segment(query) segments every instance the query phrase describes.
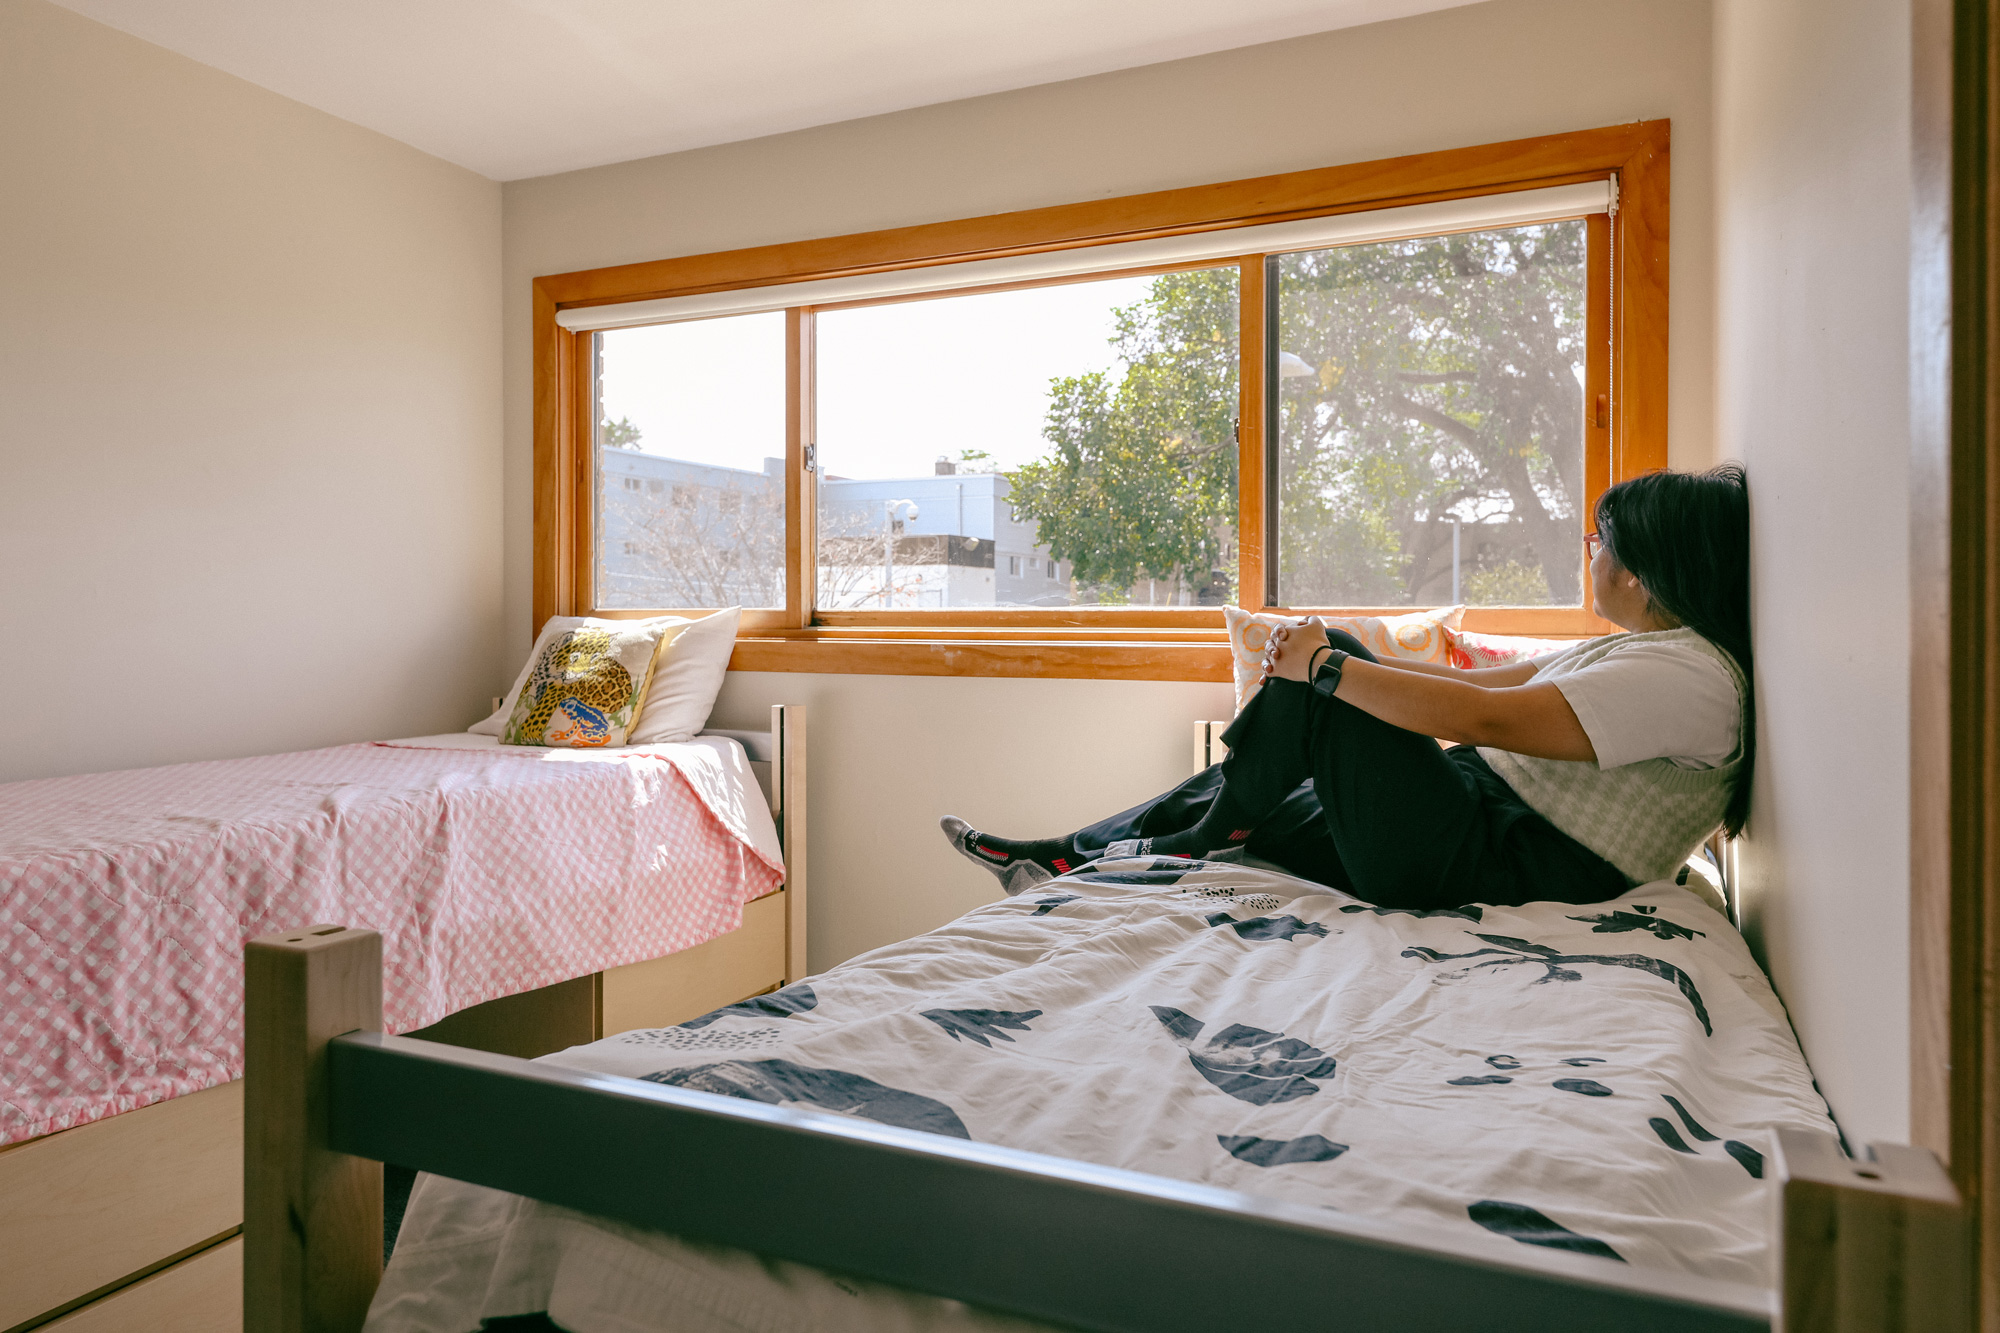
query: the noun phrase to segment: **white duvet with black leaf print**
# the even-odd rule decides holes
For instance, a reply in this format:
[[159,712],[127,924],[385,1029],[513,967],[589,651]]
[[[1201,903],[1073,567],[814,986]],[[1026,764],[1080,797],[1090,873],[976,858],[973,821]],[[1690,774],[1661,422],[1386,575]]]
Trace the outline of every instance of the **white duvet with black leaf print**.
[[[1766,1281],[1762,1155],[1772,1127],[1832,1128],[1779,1004],[1736,931],[1688,892],[1662,881],[1610,903],[1412,912],[1375,908],[1309,882],[1239,865],[1145,859],[1099,863],[777,992],[667,1030],[629,1033],[549,1057],[552,1062],[1176,1177],[1474,1236],[1493,1246],[1538,1245],[1757,1285]],[[542,1313],[560,1329],[1003,1327],[1015,1322],[946,1302],[639,1231],[444,1180],[425,1179],[412,1203],[369,1328],[470,1333],[485,1318]]]

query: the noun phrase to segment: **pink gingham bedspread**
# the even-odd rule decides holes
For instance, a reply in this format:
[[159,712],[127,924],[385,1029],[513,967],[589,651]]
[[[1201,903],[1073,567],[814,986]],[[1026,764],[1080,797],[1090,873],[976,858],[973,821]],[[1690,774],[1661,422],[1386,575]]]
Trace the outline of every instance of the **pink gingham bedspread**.
[[782,873],[721,822],[670,756],[545,751],[404,749],[361,744],[307,752],[0,784],[0,1144],[22,1140],[233,1080],[242,1074],[242,946],[248,938],[322,921],[372,928],[384,935],[386,1028],[412,1031],[468,1005],[693,946],[739,926],[744,902],[776,889]]

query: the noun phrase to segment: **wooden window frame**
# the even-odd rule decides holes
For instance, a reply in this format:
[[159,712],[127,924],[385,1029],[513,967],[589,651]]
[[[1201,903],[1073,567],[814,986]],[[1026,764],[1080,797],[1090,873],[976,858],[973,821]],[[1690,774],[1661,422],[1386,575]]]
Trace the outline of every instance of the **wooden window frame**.
[[[1667,465],[1667,352],[1670,125],[1657,120],[1223,183],[946,222],[550,275],[533,280],[534,428],[533,623],[558,615],[647,616],[666,612],[596,609],[592,574],[594,503],[592,333],[562,329],[556,315],[569,309],[825,279],[1107,244],[1617,178],[1617,211],[1592,216],[1586,404],[1606,398],[1609,413],[1586,415],[1586,492]],[[786,492],[788,599],[784,609],[744,611],[732,669],[878,674],[985,675],[1227,681],[1231,669],[1219,607],[816,611],[812,487],[804,446],[813,441],[814,307],[787,310]],[[1241,277],[1239,594],[1247,605],[1264,602],[1265,416],[1264,370],[1265,264],[1255,255],[1165,268],[1238,264]],[[1584,608],[1468,609],[1463,627],[1481,632],[1576,638],[1613,629]],[[1396,614],[1403,608],[1309,608]]]

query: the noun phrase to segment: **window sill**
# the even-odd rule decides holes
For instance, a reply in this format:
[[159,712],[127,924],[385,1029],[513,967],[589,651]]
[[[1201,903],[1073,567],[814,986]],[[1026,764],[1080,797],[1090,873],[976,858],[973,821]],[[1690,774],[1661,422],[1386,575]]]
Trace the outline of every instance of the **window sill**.
[[819,633],[739,639],[729,664],[731,670],[841,674],[1231,682],[1230,649],[1219,631],[1205,640],[1169,641],[1163,636],[1146,639],[1041,633],[971,638],[933,632],[923,637]]
[[[1230,682],[1233,673],[1227,637],[1221,626],[1196,623],[1196,618],[1220,621],[1220,611],[1176,614],[1188,623],[1062,625],[1007,623],[950,623],[945,618],[881,617],[881,623],[819,625],[809,630],[783,630],[767,624],[745,624],[729,663],[731,670],[852,674]],[[1588,638],[1617,628],[1578,608],[1479,608],[1467,610],[1460,627],[1469,632],[1542,638]],[[1332,610],[1325,615],[1406,614],[1408,607],[1376,611]]]

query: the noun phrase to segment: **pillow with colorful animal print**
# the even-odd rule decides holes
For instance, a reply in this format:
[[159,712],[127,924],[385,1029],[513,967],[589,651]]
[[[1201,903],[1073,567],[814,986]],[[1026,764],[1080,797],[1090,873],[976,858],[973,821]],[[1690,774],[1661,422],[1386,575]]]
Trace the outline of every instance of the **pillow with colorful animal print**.
[[544,626],[501,733],[501,744],[552,747],[603,747],[624,745],[641,708],[660,644],[683,628],[686,622],[605,620],[559,616]]

